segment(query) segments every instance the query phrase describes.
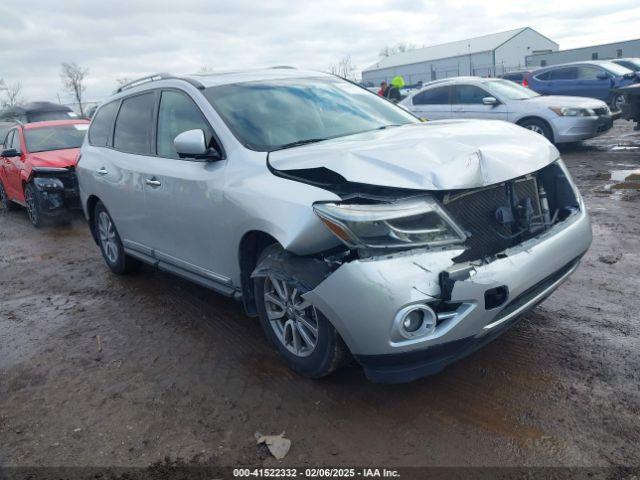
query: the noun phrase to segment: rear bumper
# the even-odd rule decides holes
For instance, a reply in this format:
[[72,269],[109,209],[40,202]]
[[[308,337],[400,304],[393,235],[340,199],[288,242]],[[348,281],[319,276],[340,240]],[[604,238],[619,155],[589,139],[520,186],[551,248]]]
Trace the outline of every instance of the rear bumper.
[[[493,339],[516,322],[519,317],[550,295],[573,271],[590,244],[592,236],[589,218],[583,207],[582,211],[539,236],[507,250],[499,258],[484,264],[474,262],[455,264],[451,259],[460,254],[461,250],[437,251],[417,251],[349,262],[342,265],[305,296],[329,319],[372,380],[387,382],[407,381],[439,371],[448,364],[470,353]],[[410,305],[432,305],[444,297],[439,274],[461,266],[470,267],[470,277],[455,282],[450,292],[450,311],[440,312],[435,330],[427,335],[409,339],[398,334],[398,313]],[[498,288],[506,289],[508,295],[505,301],[496,307],[488,306],[486,294]]]
[[605,115],[597,117],[560,117],[554,121],[554,137],[555,143],[563,143],[579,141],[595,137],[611,129],[613,125],[614,118],[610,115]]

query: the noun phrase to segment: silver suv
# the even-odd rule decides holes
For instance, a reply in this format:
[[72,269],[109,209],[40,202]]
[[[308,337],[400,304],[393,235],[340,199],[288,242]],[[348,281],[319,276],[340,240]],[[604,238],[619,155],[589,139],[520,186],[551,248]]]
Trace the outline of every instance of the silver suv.
[[325,74],[287,69],[269,69],[260,71],[181,77],[159,74],[122,87],[95,113],[77,168],[83,207],[94,237],[110,270],[122,275],[143,261],[242,301],[248,316],[258,316],[267,336],[290,367],[308,377],[323,377],[354,356],[372,381],[404,382],[435,372],[492,340],[555,290],[570,275],[591,243],[591,226],[582,200],[556,150],[544,137],[506,122],[463,120],[423,123],[401,108],[352,83]]

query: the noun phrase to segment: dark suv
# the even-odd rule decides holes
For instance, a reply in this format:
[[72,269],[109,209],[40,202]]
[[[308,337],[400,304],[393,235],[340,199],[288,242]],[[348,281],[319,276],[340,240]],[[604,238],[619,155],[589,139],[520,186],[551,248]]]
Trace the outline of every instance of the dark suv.
[[611,105],[612,110],[620,110],[624,101],[624,96],[614,91],[617,89],[638,82],[639,78],[633,71],[610,61],[591,61],[589,62],[579,62],[542,68],[532,72],[528,80],[529,88],[543,95],[564,95],[596,98],[604,101]]

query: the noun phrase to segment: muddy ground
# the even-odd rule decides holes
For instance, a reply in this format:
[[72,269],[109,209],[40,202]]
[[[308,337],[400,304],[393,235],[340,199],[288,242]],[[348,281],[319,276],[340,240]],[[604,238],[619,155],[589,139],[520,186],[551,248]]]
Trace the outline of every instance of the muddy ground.
[[[627,122],[617,120],[615,129],[595,141],[563,148],[563,156],[583,192],[593,221],[594,243],[576,274],[554,295],[510,331],[480,351],[432,377],[404,385],[384,386],[369,383],[355,364],[321,381],[306,380],[287,370],[267,344],[257,322],[244,316],[240,304],[151,268],[121,278],[108,271],[80,216],[69,226],[37,231],[29,224],[25,211],[0,212],[0,465],[46,465],[145,466],[167,457],[226,465],[376,465],[393,466],[452,465],[544,465],[591,466],[636,465],[640,464],[640,196],[631,190],[607,190],[609,170],[640,168],[640,147],[640,137]],[[293,445],[287,457],[279,462],[255,445],[254,433],[286,433]],[[98,351],[96,336],[101,338],[102,352]]]

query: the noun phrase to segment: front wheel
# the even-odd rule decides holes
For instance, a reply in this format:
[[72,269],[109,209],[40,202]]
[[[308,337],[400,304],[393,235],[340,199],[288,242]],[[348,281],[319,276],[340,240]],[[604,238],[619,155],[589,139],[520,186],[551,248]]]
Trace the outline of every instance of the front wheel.
[[11,201],[8,196],[1,180],[0,181],[0,206],[3,210],[8,211],[14,210],[16,208],[16,204]]
[[620,94],[616,94],[613,98],[611,104],[611,106],[614,111],[618,111],[622,109],[622,108],[625,103],[625,99],[624,95]]
[[553,136],[552,132],[550,128],[544,121],[532,118],[523,121],[519,123],[520,126],[542,135],[546,138],[551,142],[553,142]]
[[25,202],[28,215],[30,220],[34,227],[39,228],[43,226],[44,222],[43,216],[40,207],[39,194],[34,185],[30,183],[25,186],[24,196],[25,194]]
[[124,274],[134,269],[138,266],[138,261],[126,255],[124,249],[123,245],[114,223],[110,215],[102,203],[98,202],[95,208],[94,217],[94,227],[99,241],[99,245],[104,259],[111,271],[117,274]]
[[[335,329],[323,314],[301,296],[308,290],[293,278],[286,279],[269,273],[267,276],[254,278],[254,288],[257,307],[261,324],[267,337],[290,368],[300,374],[310,378],[318,378],[328,375],[343,364],[347,356],[346,347]],[[261,260],[265,257],[264,253]]]

